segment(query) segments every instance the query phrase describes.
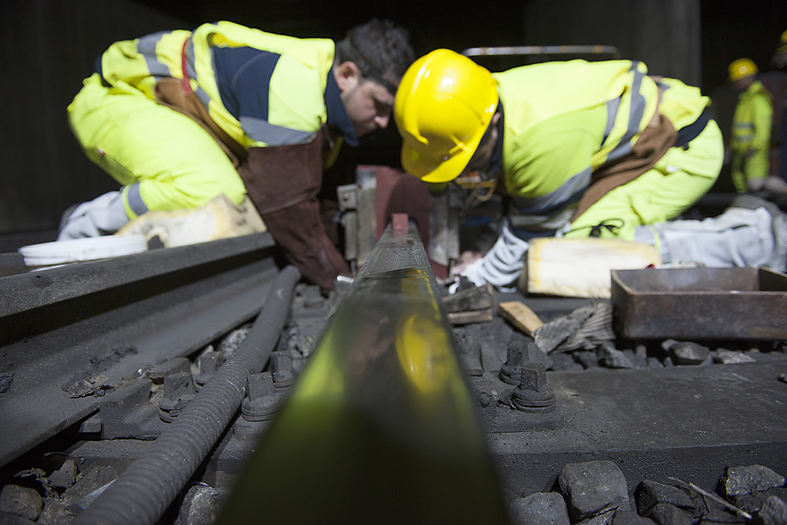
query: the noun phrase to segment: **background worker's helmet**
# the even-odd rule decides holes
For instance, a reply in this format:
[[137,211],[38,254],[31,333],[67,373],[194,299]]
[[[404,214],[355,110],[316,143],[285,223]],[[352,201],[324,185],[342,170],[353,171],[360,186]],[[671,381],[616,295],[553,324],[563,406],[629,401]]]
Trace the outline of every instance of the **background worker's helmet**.
[[777,49],[777,53],[787,53],[787,30],[785,30],[781,35],[779,45]]
[[438,49],[422,57],[412,64],[405,73],[397,91],[394,112],[396,124],[403,138],[401,160],[405,170],[427,182],[436,183],[451,181],[463,171],[472,157],[493,117],[498,103],[497,84],[490,72],[463,55],[446,49]]
[[757,67],[753,61],[747,58],[741,58],[732,62],[729,66],[729,81],[732,82],[755,75],[758,73]]

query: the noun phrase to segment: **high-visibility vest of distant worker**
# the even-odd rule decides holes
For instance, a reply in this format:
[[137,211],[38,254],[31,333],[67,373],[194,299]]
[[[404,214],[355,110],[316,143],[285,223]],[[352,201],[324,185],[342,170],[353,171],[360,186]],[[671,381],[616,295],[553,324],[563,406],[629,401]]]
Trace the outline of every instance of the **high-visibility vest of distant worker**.
[[780,37],[778,46],[772,58],[772,63],[773,67],[782,72],[784,80],[782,85],[784,86],[780,102],[781,112],[781,122],[779,135],[780,151],[780,165],[778,177],[787,182],[787,30],[785,30]]
[[769,153],[773,112],[771,96],[760,80],[757,79],[758,69],[755,63],[747,58],[739,58],[729,65],[729,81],[733,89],[739,93],[738,100],[733,117],[730,143],[732,178],[736,191],[742,193],[762,190],[769,173]]

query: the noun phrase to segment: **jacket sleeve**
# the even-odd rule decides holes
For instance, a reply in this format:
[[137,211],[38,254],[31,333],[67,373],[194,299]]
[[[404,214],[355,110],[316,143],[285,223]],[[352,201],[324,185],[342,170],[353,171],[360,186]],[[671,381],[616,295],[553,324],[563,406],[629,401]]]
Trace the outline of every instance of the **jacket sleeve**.
[[317,195],[322,183],[322,131],[315,140],[306,144],[283,146],[250,148],[248,156],[238,170],[250,198],[254,203],[272,235],[290,262],[298,268],[306,279],[319,286],[324,294],[331,290],[336,276],[343,273],[349,274],[349,266],[328,237],[322,223]]
[[764,96],[758,96],[752,101],[753,107],[753,112],[752,117],[754,125],[754,136],[751,147],[758,151],[763,151],[768,149],[770,145],[770,141],[773,116],[773,107],[769,98]]

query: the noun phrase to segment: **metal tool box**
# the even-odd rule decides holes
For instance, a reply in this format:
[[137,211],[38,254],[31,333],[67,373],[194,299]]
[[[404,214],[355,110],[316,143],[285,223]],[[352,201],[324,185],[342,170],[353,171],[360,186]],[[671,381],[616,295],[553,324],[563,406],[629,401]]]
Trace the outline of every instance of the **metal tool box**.
[[787,275],[762,268],[705,268],[618,270],[611,271],[611,292],[614,315],[614,326],[618,336],[634,340],[668,338],[683,339],[700,339],[783,340],[787,340]]

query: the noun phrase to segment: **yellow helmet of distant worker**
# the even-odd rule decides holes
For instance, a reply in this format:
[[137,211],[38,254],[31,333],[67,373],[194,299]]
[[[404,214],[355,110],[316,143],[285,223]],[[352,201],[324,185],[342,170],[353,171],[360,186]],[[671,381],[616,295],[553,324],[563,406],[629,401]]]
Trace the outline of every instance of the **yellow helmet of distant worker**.
[[412,64],[405,73],[398,88],[394,110],[395,121],[403,138],[401,160],[405,170],[427,182],[438,183],[451,181],[464,170],[478,146],[496,110],[498,101],[497,84],[489,71],[466,57],[448,49],[437,49],[422,57]]
[[758,73],[757,65],[751,60],[747,58],[741,58],[732,62],[729,66],[729,81],[732,82],[755,75]]
[[787,51],[787,30],[785,30],[781,35],[780,39],[779,46],[777,49],[778,54],[779,53],[786,53]]

